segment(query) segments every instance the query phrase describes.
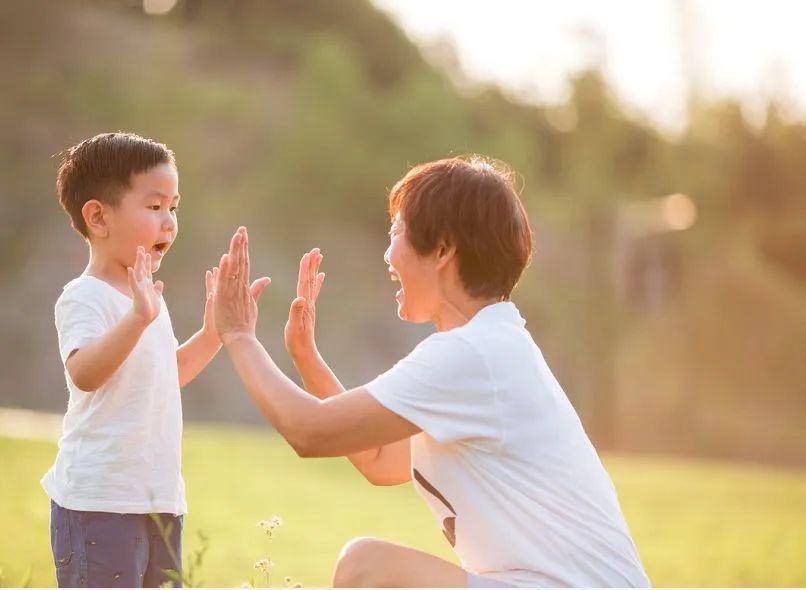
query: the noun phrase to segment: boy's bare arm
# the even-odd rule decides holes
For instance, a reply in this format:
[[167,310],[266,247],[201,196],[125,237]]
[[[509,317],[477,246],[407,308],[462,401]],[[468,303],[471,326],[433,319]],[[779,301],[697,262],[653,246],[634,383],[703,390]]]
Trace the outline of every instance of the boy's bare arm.
[[152,282],[150,255],[141,247],[138,251],[134,268],[128,268],[128,279],[132,295],[133,307],[114,326],[98,339],[83,347],[72,352],[66,361],[65,365],[72,381],[82,391],[89,392],[97,390],[108,381],[126,359],[136,345],[143,332],[158,315],[160,311],[163,286],[162,281]]
[[108,381],[130,354],[148,324],[135,314],[133,310],[122,317],[120,321],[103,335],[91,343],[72,352],[66,362],[66,367],[72,381],[79,390],[87,392],[95,391],[104,385]]
[[218,267],[214,268],[205,272],[206,298],[203,327],[177,349],[177,359],[180,387],[183,387],[197,376],[215,356],[221,347],[221,341],[215,328],[213,297],[214,286],[218,276]]
[[195,334],[177,349],[177,359],[180,387],[183,387],[197,376],[215,356],[221,347],[221,342],[216,334],[211,334],[203,328]]

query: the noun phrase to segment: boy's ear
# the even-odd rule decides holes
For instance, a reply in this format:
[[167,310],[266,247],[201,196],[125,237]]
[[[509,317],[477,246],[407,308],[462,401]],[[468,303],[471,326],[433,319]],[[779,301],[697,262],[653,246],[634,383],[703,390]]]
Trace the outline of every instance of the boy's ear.
[[104,238],[108,236],[109,230],[105,216],[106,210],[106,206],[98,200],[93,199],[86,202],[81,209],[82,215],[88,231],[89,237]]

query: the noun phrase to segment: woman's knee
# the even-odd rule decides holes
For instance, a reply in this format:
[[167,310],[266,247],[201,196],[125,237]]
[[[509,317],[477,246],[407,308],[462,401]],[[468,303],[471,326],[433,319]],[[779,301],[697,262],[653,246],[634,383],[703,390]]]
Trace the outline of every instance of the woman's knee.
[[380,539],[369,537],[361,537],[350,540],[342,549],[337,560],[333,576],[333,587],[375,587],[383,585],[383,581],[379,577],[383,571],[382,562],[383,549],[389,543]]

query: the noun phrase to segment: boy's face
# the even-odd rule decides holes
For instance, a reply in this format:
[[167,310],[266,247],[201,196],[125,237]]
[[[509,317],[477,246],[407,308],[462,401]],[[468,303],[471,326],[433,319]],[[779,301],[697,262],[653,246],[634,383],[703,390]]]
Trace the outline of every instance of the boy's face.
[[123,266],[134,266],[138,246],[143,246],[146,252],[151,254],[152,273],[158,270],[164,257],[176,238],[178,230],[177,209],[180,197],[178,191],[178,176],[176,168],[170,164],[160,164],[145,172],[132,176],[129,189],[123,194],[117,206],[109,208],[106,215],[109,229],[108,239],[104,242],[104,247],[109,249],[109,253]]

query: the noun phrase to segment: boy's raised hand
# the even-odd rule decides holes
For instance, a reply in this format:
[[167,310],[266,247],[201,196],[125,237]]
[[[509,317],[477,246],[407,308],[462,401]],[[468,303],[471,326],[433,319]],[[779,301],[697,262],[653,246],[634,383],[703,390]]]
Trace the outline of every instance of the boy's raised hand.
[[325,277],[325,273],[320,273],[319,269],[323,256],[318,248],[314,248],[303,256],[300,262],[296,296],[291,305],[288,322],[285,327],[284,335],[286,347],[293,360],[316,351],[315,338],[316,301]]
[[214,310],[215,306],[214,304],[215,286],[218,280],[219,268],[214,266],[211,270],[207,270],[205,274],[206,298],[202,329],[205,334],[217,342],[221,341],[216,327]]
[[134,268],[128,266],[128,280],[132,295],[134,314],[142,321],[144,325],[148,325],[159,315],[161,307],[161,297],[164,286],[163,282],[158,280],[154,283],[151,268],[151,255],[145,252],[144,247],[138,247]]

